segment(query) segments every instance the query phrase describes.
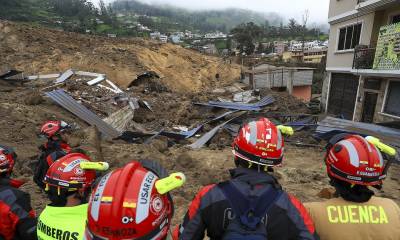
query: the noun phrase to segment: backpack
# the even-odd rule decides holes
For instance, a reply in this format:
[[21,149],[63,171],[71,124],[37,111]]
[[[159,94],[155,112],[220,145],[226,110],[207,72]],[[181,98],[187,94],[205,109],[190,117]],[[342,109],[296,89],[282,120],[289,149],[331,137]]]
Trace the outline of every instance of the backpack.
[[266,216],[268,211],[272,205],[282,194],[282,190],[276,188],[272,186],[267,189],[261,196],[247,196],[241,192],[229,181],[218,184],[219,187],[222,191],[229,203],[234,213],[235,217],[229,224],[222,239],[225,240],[263,240],[267,239],[266,219],[264,219]]

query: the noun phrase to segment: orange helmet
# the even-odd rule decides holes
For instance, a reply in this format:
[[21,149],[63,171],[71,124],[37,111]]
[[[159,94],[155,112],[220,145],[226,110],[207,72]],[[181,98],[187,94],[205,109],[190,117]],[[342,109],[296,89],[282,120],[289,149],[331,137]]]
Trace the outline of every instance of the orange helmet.
[[86,240],[105,239],[111,240],[124,239],[153,239],[158,240],[165,239],[169,230],[173,213],[173,205],[171,197],[167,194],[159,194],[155,186],[156,182],[160,176],[156,173],[146,168],[139,162],[134,161],[121,168],[113,171],[102,178],[93,192],[89,202],[87,226],[85,236]]
[[238,134],[233,143],[233,152],[235,156],[239,158],[255,164],[266,166],[273,166],[280,165],[283,159],[284,145],[284,141],[280,131],[268,118],[262,118],[256,121],[252,121],[246,124],[240,129]]

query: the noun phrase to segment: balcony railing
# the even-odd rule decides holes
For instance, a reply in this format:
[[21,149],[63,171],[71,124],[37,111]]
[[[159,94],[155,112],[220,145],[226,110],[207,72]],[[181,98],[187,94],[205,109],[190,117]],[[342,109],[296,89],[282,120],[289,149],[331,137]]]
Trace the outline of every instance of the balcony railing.
[[376,48],[371,47],[364,45],[357,45],[355,49],[354,54],[353,65],[353,69],[372,69],[373,67],[375,54]]

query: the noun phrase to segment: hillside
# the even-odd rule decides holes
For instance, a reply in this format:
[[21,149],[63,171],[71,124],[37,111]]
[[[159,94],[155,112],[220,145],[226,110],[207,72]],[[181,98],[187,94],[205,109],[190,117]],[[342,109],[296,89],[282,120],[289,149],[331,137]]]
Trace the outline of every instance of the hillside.
[[275,13],[264,14],[248,10],[230,8],[225,10],[192,11],[167,5],[152,5],[139,2],[135,0],[118,0],[112,3],[113,9],[118,12],[127,14],[127,13],[150,16],[153,21],[153,25],[148,27],[158,28],[159,31],[167,32],[188,30],[204,32],[218,31],[229,32],[234,27],[242,23],[249,22],[254,22],[258,24],[264,24],[267,19],[271,25],[278,25],[283,21],[282,17]]
[[[161,77],[160,82],[172,91],[198,92],[208,88],[230,83],[239,78],[240,70],[239,66],[224,63],[221,59],[202,55],[196,52],[171,44],[163,44],[137,39],[114,39],[66,32],[21,24],[16,24],[0,20],[0,51],[1,55],[0,66],[7,66],[21,70],[29,74],[60,72],[70,68],[105,73],[112,80],[125,88],[139,75],[147,71],[154,71]],[[218,73],[222,79],[217,82],[214,76]]]

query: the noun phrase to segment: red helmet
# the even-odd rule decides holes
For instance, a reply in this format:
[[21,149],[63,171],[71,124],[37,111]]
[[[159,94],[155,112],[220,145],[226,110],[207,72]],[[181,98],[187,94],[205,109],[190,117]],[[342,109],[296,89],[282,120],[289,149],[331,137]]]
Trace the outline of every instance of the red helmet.
[[282,163],[284,148],[284,141],[281,133],[273,123],[268,118],[261,118],[261,119],[247,123],[240,129],[238,134],[233,143],[233,154],[237,157],[255,164],[266,166],[274,166],[279,165]]
[[41,134],[47,137],[48,138],[50,138],[54,136],[64,132],[67,130],[71,129],[71,126],[65,122],[63,121],[48,121],[44,123],[41,128]]
[[5,146],[0,145],[0,174],[3,173],[11,174],[13,168],[15,163],[16,155],[13,149]]
[[89,157],[83,154],[79,153],[71,153],[59,159],[50,166],[43,181],[46,185],[46,190],[49,190],[49,187],[54,187],[58,188],[58,193],[62,189],[70,192],[73,191],[83,191],[90,187],[96,177],[96,173],[95,170],[84,170],[80,167],[80,163],[90,161]]
[[332,141],[328,149],[325,161],[327,168],[328,176],[353,184],[364,185],[369,186],[380,185],[386,176],[383,172],[384,168],[384,161],[380,151],[372,144],[370,143],[364,138],[358,135],[347,135],[340,139],[336,140],[336,143]]
[[89,202],[87,226],[85,236],[87,240],[96,239],[106,239],[110,240],[123,239],[153,239],[158,240],[166,238],[170,225],[173,212],[173,205],[171,197],[167,194],[162,195],[157,192],[155,185],[158,176],[154,173],[146,168],[139,162],[134,161],[121,168],[113,171],[103,177],[93,192]]

